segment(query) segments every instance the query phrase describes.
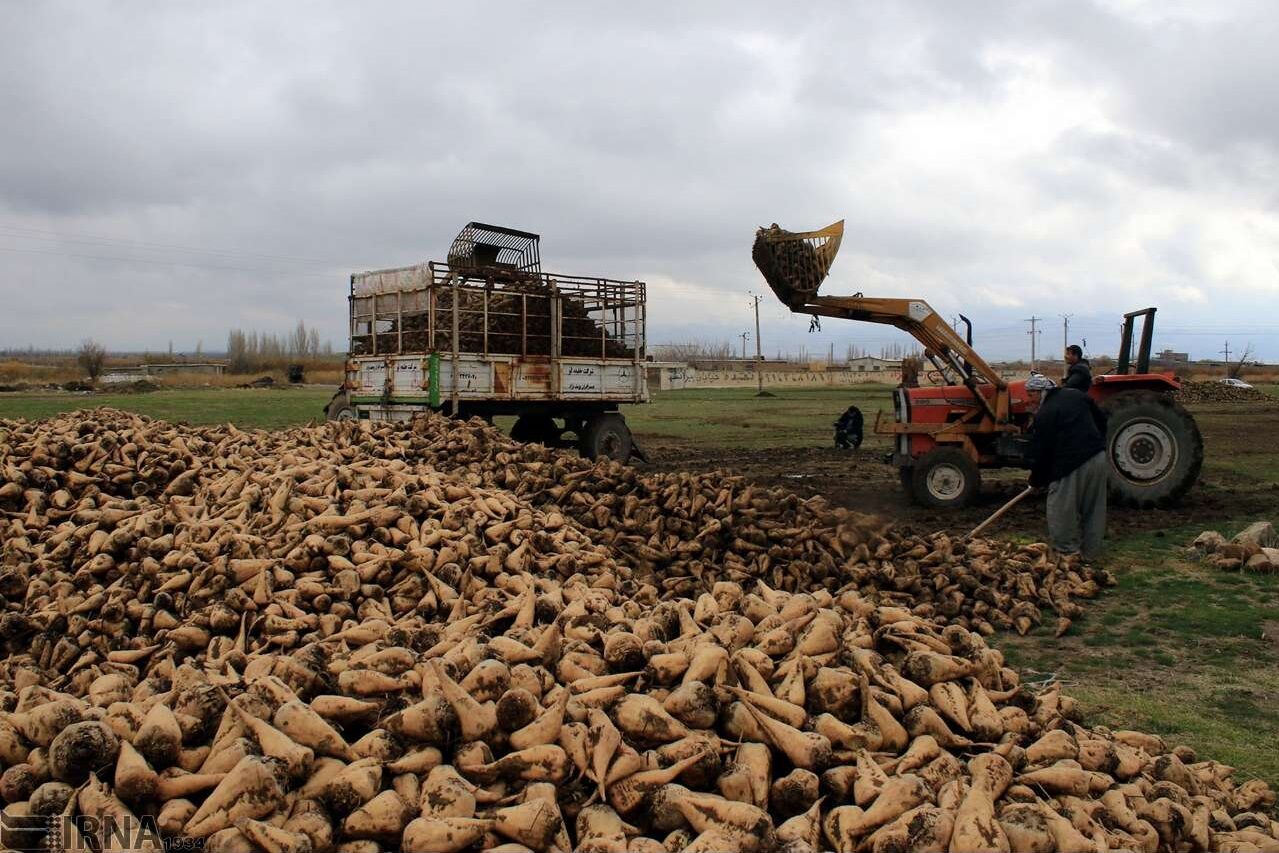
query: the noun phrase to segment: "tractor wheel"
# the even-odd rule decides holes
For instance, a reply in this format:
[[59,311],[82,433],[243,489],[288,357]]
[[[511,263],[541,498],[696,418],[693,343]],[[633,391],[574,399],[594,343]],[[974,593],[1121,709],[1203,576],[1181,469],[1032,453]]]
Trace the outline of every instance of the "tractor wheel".
[[959,508],[969,505],[976,496],[980,487],[980,472],[975,462],[962,449],[951,447],[938,447],[917,460],[911,470],[911,492],[915,500],[922,505],[937,508]]
[[615,413],[607,413],[588,418],[580,435],[579,450],[584,457],[593,459],[604,457],[626,462],[632,454],[633,442],[630,431],[622,415]]
[[511,430],[511,438],[522,443],[537,443],[552,447],[558,441],[561,431],[550,416],[533,414],[520,416],[516,421]]
[[358,419],[358,413],[345,392],[339,391],[332,398],[326,408],[326,419],[331,421],[352,420]]
[[1150,391],[1132,391],[1117,394],[1106,401],[1103,407],[1108,414],[1107,454],[1111,464],[1111,496],[1120,504],[1141,508],[1165,507],[1176,502],[1197,480],[1203,461],[1203,443],[1201,434],[1192,416],[1168,395]]

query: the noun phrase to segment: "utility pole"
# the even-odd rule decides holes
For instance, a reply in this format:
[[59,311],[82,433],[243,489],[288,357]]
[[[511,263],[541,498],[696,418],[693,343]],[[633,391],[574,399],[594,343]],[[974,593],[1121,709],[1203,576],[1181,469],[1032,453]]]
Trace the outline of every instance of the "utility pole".
[[1062,314],[1061,316],[1063,320],[1063,351],[1069,344],[1069,336],[1068,331],[1070,318],[1074,315],[1066,314]]
[[746,357],[746,343],[750,336],[749,330],[745,332],[741,333],[740,337],[742,338],[742,360],[745,361]]
[[762,348],[760,332],[759,309],[759,304],[762,297],[751,293],[755,316],[755,321],[756,359],[755,368],[757,379],[757,392],[762,395],[763,391],[762,380]]
[[1031,361],[1030,368],[1033,373],[1036,368],[1036,344],[1037,336],[1040,332],[1036,329],[1036,324],[1043,318],[1033,317],[1027,318],[1026,322],[1030,323],[1030,330],[1028,331],[1031,341]]
[[1223,352],[1225,358],[1225,362],[1224,366],[1227,372],[1227,376],[1229,376],[1230,366],[1230,349],[1228,340],[1226,340]]

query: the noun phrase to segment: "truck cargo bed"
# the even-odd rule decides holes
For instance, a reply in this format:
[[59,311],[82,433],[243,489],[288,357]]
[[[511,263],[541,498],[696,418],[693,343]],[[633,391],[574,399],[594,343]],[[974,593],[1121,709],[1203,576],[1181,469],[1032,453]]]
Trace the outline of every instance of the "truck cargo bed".
[[546,401],[611,404],[646,402],[648,396],[644,369],[646,312],[644,283],[493,268],[488,270],[460,269],[440,262],[351,275],[350,342],[345,387],[353,405],[380,408],[379,419],[424,406],[459,411],[465,403],[490,402],[495,404]]

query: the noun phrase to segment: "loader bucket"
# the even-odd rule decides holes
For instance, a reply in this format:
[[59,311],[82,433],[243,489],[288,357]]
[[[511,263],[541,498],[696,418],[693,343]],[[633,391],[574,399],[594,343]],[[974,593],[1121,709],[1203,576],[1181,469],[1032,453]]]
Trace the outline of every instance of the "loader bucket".
[[798,309],[814,297],[828,274],[841,243],[844,225],[843,220],[819,230],[807,232],[789,232],[775,225],[758,229],[752,251],[752,258],[776,296],[792,310]]

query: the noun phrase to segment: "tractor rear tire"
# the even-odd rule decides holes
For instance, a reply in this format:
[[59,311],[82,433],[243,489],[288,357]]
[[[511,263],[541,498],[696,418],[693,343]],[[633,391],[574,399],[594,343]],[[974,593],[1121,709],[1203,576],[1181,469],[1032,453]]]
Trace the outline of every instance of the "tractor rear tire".
[[924,506],[939,508],[960,508],[971,504],[980,490],[980,472],[976,463],[961,449],[953,447],[938,447],[916,460],[911,472],[911,493],[915,501]]
[[523,443],[537,443],[554,447],[560,437],[561,431],[549,415],[521,415],[512,427],[510,435],[513,440]]
[[591,417],[585,423],[580,436],[579,449],[582,456],[592,459],[604,457],[625,462],[631,457],[633,449],[633,440],[629,429],[622,415],[617,413],[607,413]]
[[1203,460],[1202,436],[1192,415],[1168,395],[1152,391],[1130,391],[1117,394],[1106,401],[1103,406],[1108,415],[1106,450],[1111,466],[1110,496],[1118,504],[1144,509],[1165,507],[1176,503],[1198,479]]

